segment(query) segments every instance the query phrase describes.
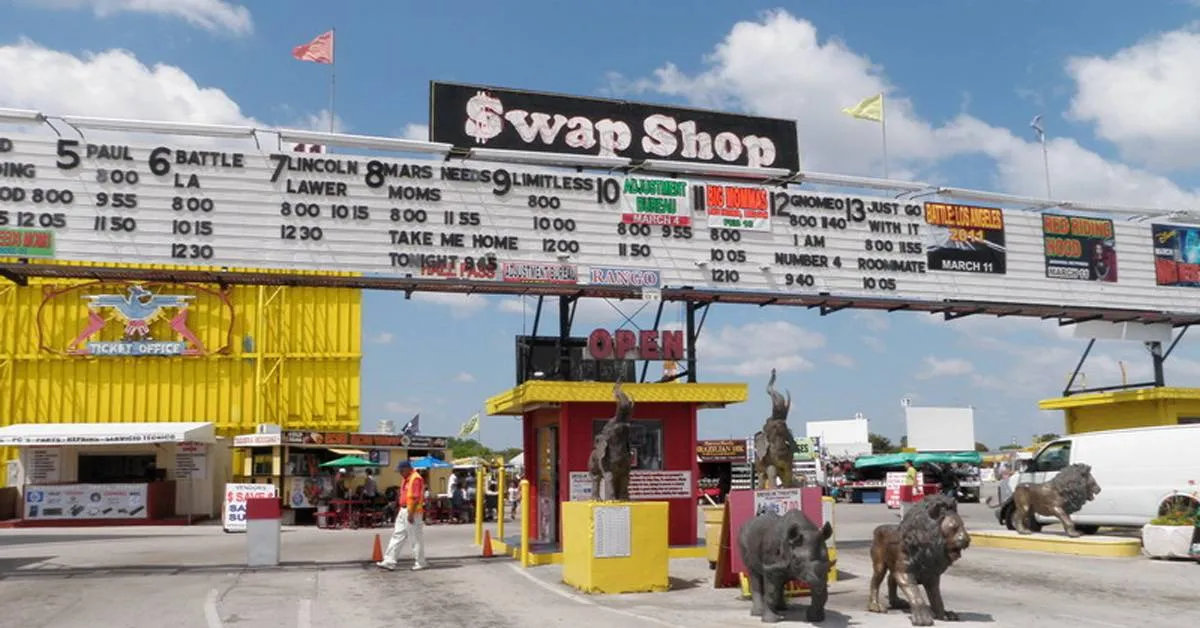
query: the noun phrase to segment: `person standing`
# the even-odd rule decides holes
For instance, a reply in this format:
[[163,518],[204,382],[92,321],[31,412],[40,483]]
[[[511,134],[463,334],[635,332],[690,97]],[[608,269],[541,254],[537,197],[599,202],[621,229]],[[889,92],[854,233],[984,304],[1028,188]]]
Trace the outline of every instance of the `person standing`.
[[393,534],[390,540],[382,561],[375,564],[382,569],[395,570],[402,545],[411,536],[414,561],[412,571],[418,571],[428,567],[424,552],[423,538],[425,486],[423,478],[413,469],[410,461],[404,460],[397,465],[397,470],[401,473],[403,480],[397,499],[399,510],[396,517]]
[[903,486],[907,488],[907,500],[902,492],[900,503],[900,517],[903,518],[907,511],[909,503],[915,499],[916,486],[917,482],[917,471],[911,460],[905,462],[905,474]]

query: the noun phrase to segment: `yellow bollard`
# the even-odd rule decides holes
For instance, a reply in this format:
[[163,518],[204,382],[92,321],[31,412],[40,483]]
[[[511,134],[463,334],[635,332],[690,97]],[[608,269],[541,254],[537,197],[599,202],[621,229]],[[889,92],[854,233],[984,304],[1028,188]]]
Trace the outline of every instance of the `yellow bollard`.
[[504,543],[505,521],[506,476],[504,467],[502,463],[498,472],[498,486],[497,527],[497,539]]
[[481,466],[477,468],[476,477],[476,493],[475,516],[475,545],[482,545],[483,537],[483,520],[485,492],[486,488],[484,484],[484,468]]
[[530,542],[529,519],[530,514],[529,493],[529,481],[523,478],[520,483],[521,518],[520,531],[520,558],[522,567],[528,567],[529,563],[529,548]]

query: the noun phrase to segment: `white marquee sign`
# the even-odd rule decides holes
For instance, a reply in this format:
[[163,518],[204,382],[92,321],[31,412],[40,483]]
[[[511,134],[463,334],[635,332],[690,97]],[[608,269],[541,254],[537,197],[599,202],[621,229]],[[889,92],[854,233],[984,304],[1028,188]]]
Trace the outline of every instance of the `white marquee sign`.
[[633,173],[624,175],[451,159],[439,161],[280,152],[266,153],[205,149],[206,142],[172,139],[144,146],[0,134],[0,257],[178,265],[221,270],[253,268],[353,272],[382,277],[519,284],[584,285],[593,277],[640,276],[593,270],[659,271],[659,290],[672,288],[932,302],[959,301],[1104,308],[1200,314],[1200,234],[1196,229],[977,207]]

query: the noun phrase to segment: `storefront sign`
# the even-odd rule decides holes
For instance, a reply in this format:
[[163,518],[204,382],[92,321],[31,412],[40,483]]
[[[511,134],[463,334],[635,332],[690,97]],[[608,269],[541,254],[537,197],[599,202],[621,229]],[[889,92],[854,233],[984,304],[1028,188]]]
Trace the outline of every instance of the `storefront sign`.
[[331,497],[334,491],[333,478],[329,476],[317,476],[313,477],[292,477],[285,506],[295,509],[314,508],[323,497]]
[[32,484],[55,483],[60,482],[61,464],[61,450],[57,448],[30,448],[25,450],[27,454],[26,483]]
[[[690,471],[675,471],[667,470],[659,471],[635,470],[630,472],[629,488],[630,500],[692,499],[693,495],[692,476]],[[592,499],[592,479],[589,472],[570,472],[568,480],[570,501],[587,501]]]
[[71,484],[67,485],[26,485],[24,492],[25,501],[24,518],[28,520],[84,520],[107,519],[146,519],[147,484]]
[[792,458],[799,461],[810,461],[816,458],[818,453],[812,438],[795,438],[796,444],[796,450]]
[[[204,345],[187,325],[188,305],[195,297],[190,295],[156,294],[141,285],[135,284],[129,286],[125,294],[84,294],[89,312],[86,325],[68,347],[68,353],[102,357],[112,356],[123,357],[197,355],[207,353]],[[151,334],[150,323],[168,315],[176,340],[154,340]],[[117,341],[89,341],[90,338],[104,330],[111,318],[124,324],[121,339]]]
[[771,231],[769,194],[766,188],[715,184],[703,186],[709,228],[760,231]]
[[273,497],[277,496],[276,488],[270,484],[232,484],[225,484],[225,496],[222,516],[223,526],[226,531],[246,531],[246,500],[250,498]]
[[483,86],[434,82],[431,86],[430,139],[463,148],[480,147],[544,152],[626,157],[637,160],[654,159],[793,169],[800,167],[796,123],[792,121],[612,100],[567,96]]
[[49,435],[24,435],[0,437],[0,445],[79,445],[102,444],[108,445],[145,444],[175,442],[179,440],[178,434],[169,432],[154,432],[150,433],[124,434],[119,433],[107,434]]
[[588,335],[587,354],[591,360],[647,360],[651,361],[680,360],[684,359],[684,332],[680,330],[642,330],[635,332],[631,330],[619,329],[611,333],[605,329],[595,329]]
[[983,274],[1006,274],[1006,257],[1004,212],[998,208],[930,202],[925,202],[924,207],[925,221],[931,228],[926,231],[927,264],[930,271],[947,271]]
[[[576,284],[578,280],[578,271],[575,265],[565,264],[521,262],[504,262],[501,267],[501,281],[511,283],[569,284]],[[559,252],[566,256],[576,251],[567,250],[568,247]],[[561,243],[571,244],[565,240]],[[548,242],[558,242],[549,239]]]
[[239,435],[234,437],[233,447],[256,447],[277,446],[281,445],[283,441],[281,432],[273,434],[257,434]]
[[743,440],[728,439],[730,440],[715,440],[697,441],[697,455],[700,462],[747,462],[747,443]]
[[1200,287],[1200,228],[1158,224],[1152,226],[1152,237],[1155,265],[1156,282],[1158,286]]
[[802,488],[754,491],[754,500],[755,516],[761,515],[765,513],[773,513],[781,516],[792,510],[803,510],[802,497]]
[[55,254],[55,247],[54,232],[49,230],[37,230],[6,228],[0,228],[0,257],[26,257],[53,258]]
[[[655,179],[630,177],[625,180],[623,188],[621,224],[618,228],[618,234],[648,235],[654,230],[649,226],[690,227],[692,223],[689,196],[690,187],[686,181],[674,179]],[[631,229],[629,225],[647,225],[643,227],[635,226]]]
[[338,446],[349,445],[363,447],[425,449],[445,449],[448,442],[446,437],[418,435],[400,435],[367,433],[321,432],[286,430],[280,436],[283,444],[290,445]]
[[206,444],[185,442],[176,445],[175,468],[175,478],[181,480],[201,480],[206,478],[207,456]]
[[[904,484],[907,473],[901,472],[888,472],[886,475],[885,494],[885,502],[888,508],[900,508],[900,489]],[[917,474],[913,497],[914,501],[918,501],[924,496],[924,477],[922,472],[918,472]]]
[[1113,220],[1044,213],[1042,218],[1047,278],[1112,283],[1117,282],[1117,261]]
[[661,284],[661,271],[654,270],[622,268],[590,267],[588,275],[590,285],[629,286],[648,288],[658,288]]

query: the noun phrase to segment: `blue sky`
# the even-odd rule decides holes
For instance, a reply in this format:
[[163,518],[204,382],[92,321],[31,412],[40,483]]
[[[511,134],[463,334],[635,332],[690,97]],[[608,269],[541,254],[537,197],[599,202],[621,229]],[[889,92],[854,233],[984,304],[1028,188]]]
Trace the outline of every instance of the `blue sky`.
[[[877,126],[844,117],[838,110],[883,89],[887,94],[891,173],[944,184],[1036,195],[1043,190],[1041,154],[1027,123],[1036,113],[1045,116],[1056,194],[1064,198],[1156,207],[1195,207],[1200,123],[1182,107],[1200,96],[1200,36],[1192,29],[1200,9],[1185,1],[1057,3],[972,1],[720,3],[612,1],[599,5],[553,3],[413,2],[343,4],[302,1],[244,4],[212,0],[177,3],[166,0],[14,0],[0,9],[0,106],[31,107],[52,113],[316,127],[328,125],[328,67],[292,60],[289,50],[333,26],[337,28],[337,121],[340,129],[367,135],[420,135],[428,115],[428,81],[444,80],[725,108],[798,120],[804,166],[818,171],[881,175]],[[1060,414],[1039,412],[1035,400],[1058,394],[1084,345],[1052,322],[975,318],[947,324],[931,316],[835,313],[715,306],[706,320],[699,370],[704,381],[750,381],[751,403],[700,415],[702,438],[752,434],[768,411],[761,388],[770,365],[785,365],[780,382],[794,394],[792,421],[868,416],[875,430],[896,439],[904,433],[900,398],[910,395],[918,405],[974,405],[978,438],[992,446],[1061,428]],[[533,321],[517,300],[368,293],[364,296],[363,424],[371,428],[380,417],[403,422],[419,410],[426,433],[452,433],[486,398],[513,385],[513,337]],[[1139,346],[1100,343],[1085,369],[1089,387],[1119,383],[1122,361],[1132,382],[1147,378],[1150,361]],[[1200,374],[1200,356],[1186,339],[1167,365],[1168,384],[1192,385]],[[576,328],[614,327],[621,319],[605,301],[581,305]],[[517,421],[497,416],[484,421],[483,440],[497,447],[518,444]],[[678,307],[668,306],[664,320],[678,321]],[[647,325],[654,309],[648,306],[637,321]],[[640,304],[615,304],[634,312]]]

